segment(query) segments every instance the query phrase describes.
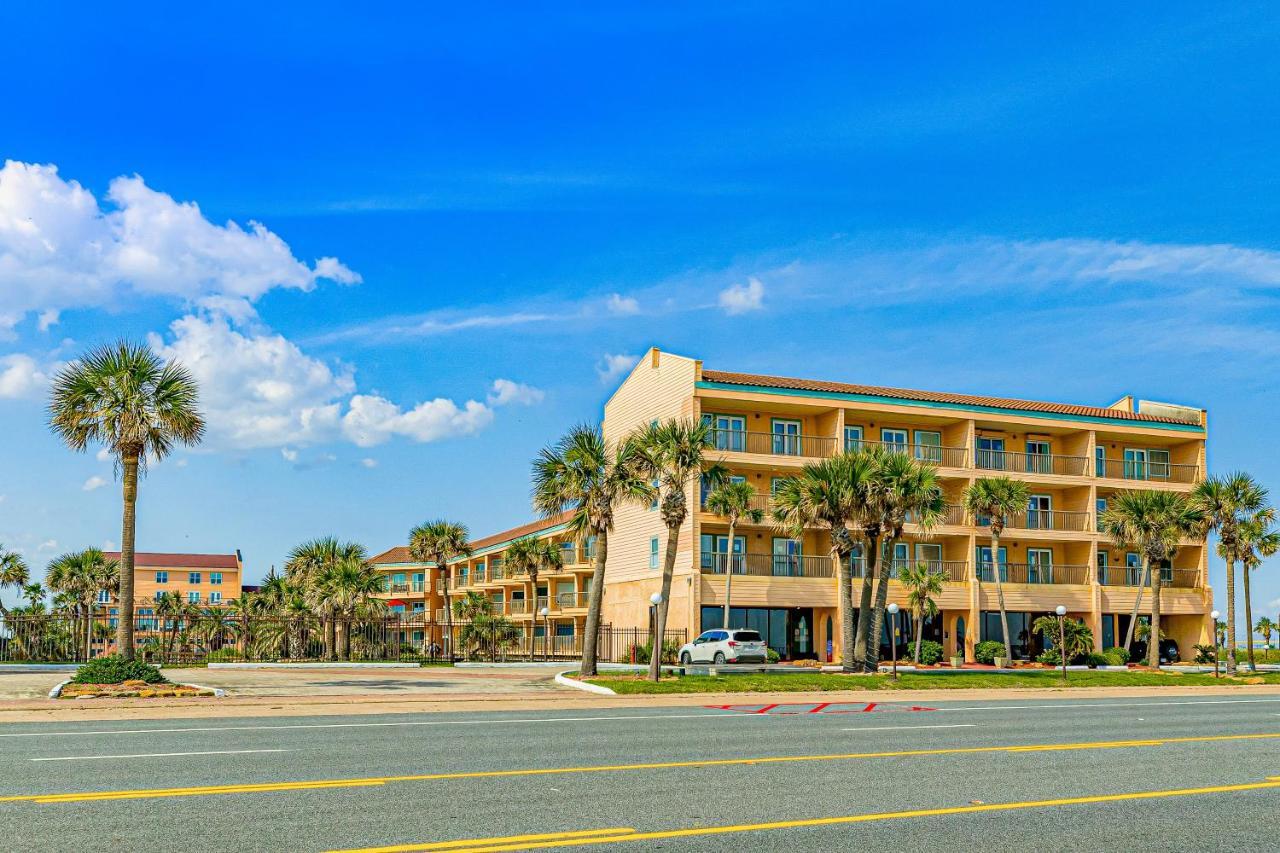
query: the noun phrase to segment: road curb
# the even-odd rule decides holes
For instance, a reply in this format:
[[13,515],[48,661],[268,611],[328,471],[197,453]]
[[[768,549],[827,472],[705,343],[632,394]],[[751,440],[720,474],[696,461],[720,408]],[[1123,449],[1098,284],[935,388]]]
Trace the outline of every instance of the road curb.
[[599,695],[616,696],[616,692],[611,689],[606,687],[585,682],[567,677],[567,673],[574,670],[566,670],[555,675],[555,683]]
[[64,687],[72,681],[67,679],[54,686],[50,691],[48,695],[48,699],[58,699]]

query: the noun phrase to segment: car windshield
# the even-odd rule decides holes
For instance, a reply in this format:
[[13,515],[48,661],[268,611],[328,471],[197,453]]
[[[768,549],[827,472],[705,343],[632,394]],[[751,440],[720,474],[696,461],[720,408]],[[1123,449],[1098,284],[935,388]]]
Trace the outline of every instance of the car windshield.
[[735,639],[742,642],[757,642],[761,641],[761,635],[755,631],[739,631],[735,633]]

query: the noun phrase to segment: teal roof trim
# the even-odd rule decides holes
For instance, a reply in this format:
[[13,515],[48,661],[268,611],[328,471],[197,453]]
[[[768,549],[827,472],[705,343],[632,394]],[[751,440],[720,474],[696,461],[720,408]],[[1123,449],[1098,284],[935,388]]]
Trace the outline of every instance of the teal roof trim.
[[700,381],[695,384],[699,389],[747,392],[788,396],[815,397],[856,402],[881,403],[921,408],[959,410],[1064,421],[1074,421],[1115,425],[1140,426],[1144,428],[1204,434],[1204,428],[1198,425],[1134,420],[1096,416],[1071,415],[1001,407],[913,400],[895,397],[839,392],[783,388]]

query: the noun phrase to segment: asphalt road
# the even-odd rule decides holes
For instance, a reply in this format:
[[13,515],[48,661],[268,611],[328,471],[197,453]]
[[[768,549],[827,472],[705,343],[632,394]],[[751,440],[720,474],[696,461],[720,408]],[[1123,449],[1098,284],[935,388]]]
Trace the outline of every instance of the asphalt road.
[[467,851],[540,849],[663,850],[829,850],[863,848],[1273,850],[1280,797],[1280,697],[1206,697],[941,703],[921,711],[865,707],[775,708],[767,715],[701,707],[485,714],[194,720],[3,726],[0,732],[0,846],[6,850],[327,850],[409,845],[398,849]]

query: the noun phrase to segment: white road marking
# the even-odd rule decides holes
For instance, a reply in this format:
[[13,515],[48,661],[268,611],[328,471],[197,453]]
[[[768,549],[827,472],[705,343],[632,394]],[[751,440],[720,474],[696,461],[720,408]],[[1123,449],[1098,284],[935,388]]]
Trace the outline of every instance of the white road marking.
[[1129,703],[1115,702],[1091,703],[1051,703],[1035,705],[966,706],[945,708],[941,707],[932,709],[939,712],[952,712],[1000,710],[1028,710],[1066,708],[1097,708],[1182,706],[1236,704],[1271,703],[1280,702],[1280,698],[1275,699],[1253,699],[1133,702]]
[[902,726],[877,726],[854,728],[845,728],[841,730],[850,732],[857,731],[902,730],[927,729],[948,729],[972,727],[977,727],[977,724],[942,724],[938,725]]
[[247,749],[245,750],[230,750],[141,754],[73,756],[29,758],[28,761],[38,762],[59,761],[72,761],[110,759],[127,759],[140,758],[238,754],[259,753],[280,753],[292,750],[280,749]]

